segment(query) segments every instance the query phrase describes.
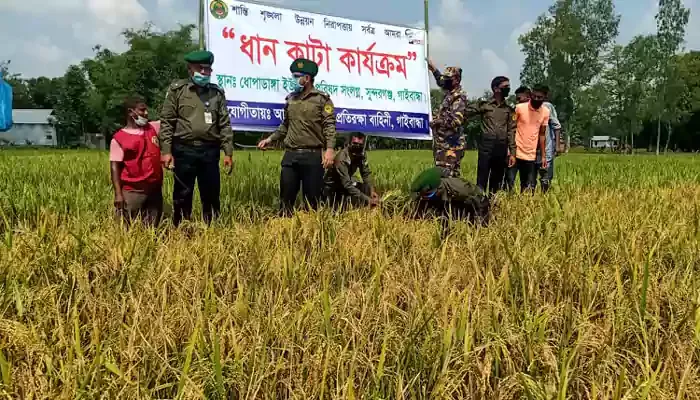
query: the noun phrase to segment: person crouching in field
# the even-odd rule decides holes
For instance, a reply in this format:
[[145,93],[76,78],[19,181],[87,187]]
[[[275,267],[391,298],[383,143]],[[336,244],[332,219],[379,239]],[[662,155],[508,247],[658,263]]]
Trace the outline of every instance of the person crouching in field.
[[[374,188],[371,171],[365,151],[366,139],[364,133],[356,132],[349,137],[345,146],[335,157],[333,166],[326,170],[324,178],[324,195],[333,208],[341,210],[350,206],[358,207],[365,206],[373,207],[379,205],[379,197]],[[357,181],[354,177],[355,172],[359,170],[363,182]]]
[[114,205],[118,213],[122,215],[128,222],[140,218],[144,223],[154,225],[159,223],[162,215],[163,203],[162,191],[163,173],[160,160],[161,154],[156,130],[148,121],[148,109],[143,98],[136,96],[125,99],[124,106],[126,114],[126,125],[114,134],[110,146],[110,154],[111,176],[115,194]]
[[446,227],[445,223],[449,220],[463,219],[476,223],[487,225],[490,219],[491,198],[478,186],[466,181],[459,177],[451,177],[450,172],[438,167],[434,167],[424,171],[417,176],[410,187],[414,200],[418,202],[415,217],[439,217],[443,223],[443,233]]

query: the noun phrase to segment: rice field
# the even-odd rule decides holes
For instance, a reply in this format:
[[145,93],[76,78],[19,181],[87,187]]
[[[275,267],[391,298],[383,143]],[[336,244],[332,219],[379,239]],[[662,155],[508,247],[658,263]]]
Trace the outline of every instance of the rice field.
[[[441,241],[438,221],[406,219],[397,211],[412,177],[431,163],[428,151],[369,153],[379,192],[395,194],[384,209],[358,210],[335,216],[327,210],[286,219],[276,218],[280,152],[237,152],[234,174],[222,177],[222,218],[209,228],[197,221],[174,230],[168,223],[154,230],[135,225],[128,231],[114,218],[107,153],[92,151],[1,150],[0,161],[0,399],[700,399],[700,158],[694,155],[636,156],[569,154],[556,160],[556,181],[549,195],[500,195],[492,223],[486,229],[456,221],[448,237]],[[463,175],[474,181],[477,154],[468,152],[463,163]],[[166,176],[166,202],[171,201],[172,175]]]

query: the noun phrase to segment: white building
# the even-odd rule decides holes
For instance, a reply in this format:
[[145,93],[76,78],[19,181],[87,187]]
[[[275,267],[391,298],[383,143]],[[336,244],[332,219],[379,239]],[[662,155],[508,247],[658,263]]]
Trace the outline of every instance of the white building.
[[57,146],[57,141],[56,130],[53,124],[54,120],[52,109],[12,109],[13,126],[8,132],[0,132],[0,145],[31,146]]
[[590,140],[589,147],[592,148],[611,148],[609,149],[617,148],[620,139],[614,137],[608,136],[593,136]]

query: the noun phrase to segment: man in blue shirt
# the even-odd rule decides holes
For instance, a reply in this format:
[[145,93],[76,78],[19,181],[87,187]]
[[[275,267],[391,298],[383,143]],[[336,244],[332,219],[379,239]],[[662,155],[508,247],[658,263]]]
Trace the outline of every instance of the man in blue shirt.
[[[549,88],[544,85],[545,95],[545,99],[544,106],[550,110],[550,119],[545,133],[546,141],[546,152],[545,156],[549,166],[545,169],[540,168],[539,172],[540,180],[540,185],[544,194],[549,190],[554,174],[554,160],[561,148],[561,125],[558,119],[555,107],[549,101]],[[536,165],[541,165],[542,156],[538,148],[537,154]]]

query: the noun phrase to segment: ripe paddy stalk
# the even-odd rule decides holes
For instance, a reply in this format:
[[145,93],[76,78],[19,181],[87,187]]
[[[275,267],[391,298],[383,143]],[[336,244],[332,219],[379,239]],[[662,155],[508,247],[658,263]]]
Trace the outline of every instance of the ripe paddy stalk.
[[[441,240],[437,221],[409,221],[401,215],[406,189],[413,175],[430,164],[429,152],[370,152],[376,183],[387,199],[386,210],[302,214],[290,219],[275,219],[280,153],[239,153],[235,174],[222,177],[223,218],[208,229],[197,220],[178,230],[168,224],[155,229],[137,226],[127,230],[111,216],[111,193],[105,153],[88,151],[8,152],[0,157],[0,209],[3,239],[0,251],[0,397],[15,398],[321,398],[559,398],[608,399],[613,398],[700,399],[700,313],[699,244],[700,162],[693,157],[669,156],[660,161],[637,157],[570,154],[557,160],[557,178],[552,192],[545,196],[499,195],[495,221],[486,229],[455,222],[447,239]],[[464,175],[473,178],[476,155],[470,152],[463,161]],[[165,183],[166,211],[171,209],[172,176]],[[194,214],[202,211],[197,199]]]

